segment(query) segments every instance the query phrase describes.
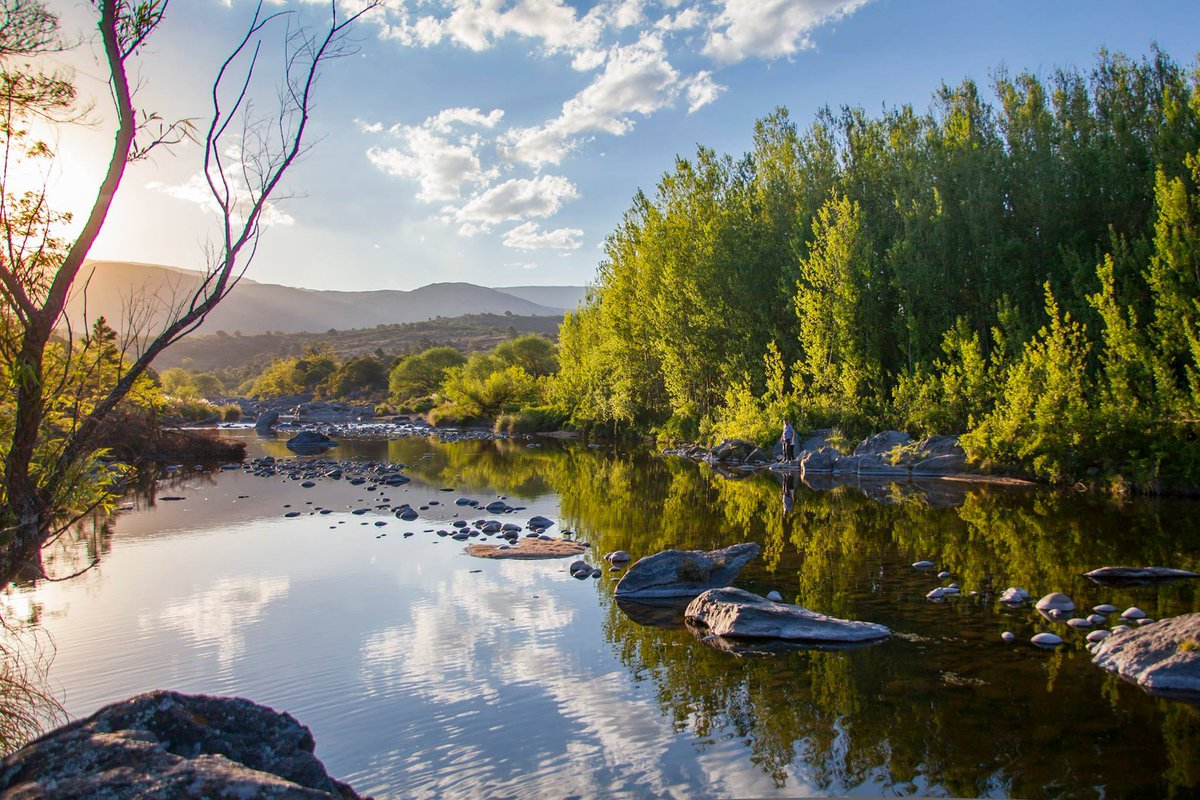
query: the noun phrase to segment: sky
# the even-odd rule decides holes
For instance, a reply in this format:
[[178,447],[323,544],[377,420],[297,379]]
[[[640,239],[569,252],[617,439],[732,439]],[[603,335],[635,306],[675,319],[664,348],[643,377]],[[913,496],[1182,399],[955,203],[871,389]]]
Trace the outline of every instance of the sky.
[[[259,282],[338,290],[409,289],[439,281],[464,281],[488,286],[582,285],[593,281],[604,243],[639,189],[651,193],[662,174],[701,145],[738,156],[750,148],[754,121],[783,105],[803,130],[823,106],[858,105],[871,112],[908,103],[925,110],[939,84],[970,77],[986,85],[997,68],[1048,75],[1061,66],[1088,69],[1102,46],[1140,58],[1154,42],[1180,62],[1192,65],[1200,48],[1200,5],[1191,0],[642,0],[388,0],[354,27],[351,54],[325,65],[317,92],[305,156],[289,173],[247,277]],[[199,268],[216,219],[200,184],[202,148],[185,142],[130,167],[92,257]],[[168,119],[207,119],[212,78],[255,12],[253,0],[173,0],[165,20],[133,62],[138,105]],[[78,204],[90,199],[112,140],[103,70],[96,59],[90,6],[78,0],[49,0],[79,44],[69,55],[82,95],[95,97],[91,126],[59,134],[58,191]],[[330,0],[275,0],[263,8],[316,28],[328,21]],[[284,27],[269,29],[254,108],[265,115],[274,100],[269,69]],[[336,0],[343,9],[362,0]]]

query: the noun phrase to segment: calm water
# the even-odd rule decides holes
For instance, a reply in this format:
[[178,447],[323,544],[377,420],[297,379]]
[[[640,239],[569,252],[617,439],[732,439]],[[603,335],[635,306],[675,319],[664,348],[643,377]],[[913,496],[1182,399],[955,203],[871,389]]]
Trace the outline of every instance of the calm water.
[[[1152,698],[1093,667],[1080,635],[1041,621],[1034,611],[1003,609],[993,597],[1008,585],[1069,593],[1079,606],[1136,604],[1155,618],[1200,610],[1198,582],[1118,590],[1092,585],[1079,574],[1107,563],[1200,567],[1200,504],[1182,501],[1117,505],[1081,495],[954,486],[794,489],[794,506],[784,514],[784,488],[770,476],[728,480],[703,466],[614,451],[483,442],[441,444],[406,440],[346,444],[331,455],[405,463],[411,485],[375,492],[329,480],[313,488],[231,472],[193,472],[165,481],[151,494],[132,500],[136,506],[59,543],[49,561],[52,574],[68,574],[99,555],[99,565],[75,580],[7,590],[10,612],[38,621],[58,651],[45,681],[75,717],[151,687],[246,696],[292,713],[313,730],[328,771],[379,797],[702,797],[822,795],[1084,797],[1188,797],[1200,794],[1200,708]],[[896,636],[861,650],[733,654],[708,647],[682,625],[678,612],[616,605],[613,576],[580,582],[565,574],[566,561],[503,562],[472,559],[455,542],[423,531],[451,523],[459,495],[524,505],[513,521],[541,513],[580,533],[597,554],[624,548],[637,558],[671,546],[703,549],[752,539],[764,547],[738,584],[831,614],[887,624]],[[938,579],[908,565],[926,557],[952,572],[967,594],[940,605],[923,599]],[[381,512],[349,513],[383,501],[441,501],[411,525]],[[1058,629],[1070,646],[1048,653],[1025,643],[1033,632]],[[252,454],[288,455],[281,442],[252,443]],[[283,517],[320,506],[334,513]],[[1018,633],[1018,645],[1000,641],[1004,629]]]

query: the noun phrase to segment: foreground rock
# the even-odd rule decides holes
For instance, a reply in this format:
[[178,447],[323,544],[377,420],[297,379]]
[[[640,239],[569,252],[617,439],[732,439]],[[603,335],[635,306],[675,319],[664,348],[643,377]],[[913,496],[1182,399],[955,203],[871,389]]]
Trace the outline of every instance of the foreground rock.
[[1200,578],[1200,573],[1179,569],[1160,567],[1143,567],[1109,566],[1087,572],[1084,576],[1097,583],[1104,585],[1131,585],[1162,582],[1174,580]]
[[1200,613],[1193,613],[1141,626],[1137,628],[1110,635],[1097,645],[1093,659],[1094,664],[1140,686],[1151,693],[1200,703]]
[[860,642],[886,638],[892,634],[886,626],[873,623],[847,620],[826,616],[802,607],[769,600],[741,589],[726,587],[707,591],[694,599],[685,611],[685,619],[704,626],[711,634],[721,637],[779,639],[819,642]]
[[336,441],[322,433],[314,431],[302,431],[289,439],[286,444],[288,448],[296,452],[303,453],[317,452],[336,445]]
[[711,551],[690,551],[670,550],[637,560],[618,584],[615,591],[617,596],[631,599],[646,598],[693,597],[707,590],[726,586],[734,580],[745,565],[760,553],[760,545],[750,542]]
[[339,798],[359,798],[350,787],[329,776],[313,752],[316,745],[310,731],[292,717],[244,699],[191,695],[157,690],[105,707],[90,717],[56,729],[0,761],[0,794],[7,798],[96,798],[100,800],[122,800],[126,798]]
[[561,539],[526,538],[513,545],[503,544],[474,544],[465,548],[468,554],[479,558],[528,560],[561,558],[580,555],[586,552],[586,547],[578,542]]

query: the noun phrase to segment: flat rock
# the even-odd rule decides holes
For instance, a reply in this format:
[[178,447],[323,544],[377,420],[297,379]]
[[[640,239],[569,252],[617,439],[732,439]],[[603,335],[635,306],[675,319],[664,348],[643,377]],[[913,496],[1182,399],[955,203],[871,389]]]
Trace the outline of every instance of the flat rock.
[[726,586],[733,581],[748,562],[759,555],[761,549],[757,543],[747,542],[712,551],[692,551],[668,550],[641,559],[634,563],[616,586],[615,593],[617,597],[634,598],[693,597],[707,590]]
[[1106,638],[1098,645],[1093,658],[1094,664],[1140,686],[1148,692],[1200,703],[1200,613],[1193,613],[1156,622]]
[[1154,566],[1148,567],[1109,566],[1096,569],[1084,574],[1084,576],[1097,583],[1104,585],[1131,585],[1162,582],[1175,580],[1200,578],[1200,573],[1193,572],[1186,570]]
[[126,800],[136,798],[199,797],[227,800],[238,798],[359,798],[349,786],[329,776],[314,752],[315,742],[310,731],[290,716],[241,698],[189,695],[168,691],[153,691],[107,706],[89,717],[55,729],[0,761],[0,796],[16,798],[38,798]]
[[1059,646],[1063,644],[1062,638],[1055,634],[1046,632],[1042,632],[1034,635],[1031,639],[1031,643],[1037,646],[1047,648],[1051,648]]
[[858,642],[886,638],[892,634],[886,626],[873,623],[847,620],[827,616],[798,606],[772,601],[741,589],[725,587],[704,591],[688,605],[684,615],[688,621],[704,626],[710,634],[720,637],[777,639],[830,642]]
[[514,545],[472,544],[465,549],[468,554],[476,557],[494,559],[513,559],[520,560],[553,559],[579,555],[585,552],[585,548],[577,542],[560,539],[524,538]]

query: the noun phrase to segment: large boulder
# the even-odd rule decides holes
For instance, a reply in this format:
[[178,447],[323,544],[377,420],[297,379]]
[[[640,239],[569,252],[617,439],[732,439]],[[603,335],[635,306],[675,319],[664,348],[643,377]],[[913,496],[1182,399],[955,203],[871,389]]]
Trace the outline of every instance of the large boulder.
[[290,716],[244,699],[192,695],[156,690],[106,707],[89,717],[55,729],[0,761],[0,794],[6,798],[101,798],[105,800],[178,797],[183,798],[358,798],[352,788],[329,776],[314,752],[315,742],[310,731]]
[[833,430],[829,428],[812,429],[799,443],[796,449],[797,453],[808,451],[814,451],[829,446],[829,437],[833,435]]
[[1096,648],[1093,659],[1094,664],[1140,686],[1151,693],[1200,702],[1200,613],[1193,613],[1152,623],[1108,636]]
[[711,456],[714,461],[727,461],[736,459],[741,460],[757,448],[754,443],[739,439],[726,439],[712,450]]
[[733,581],[748,562],[760,554],[758,543],[748,542],[713,551],[692,551],[668,550],[637,560],[614,589],[617,596],[629,599],[693,597],[709,589],[726,586]]
[[890,430],[875,434],[863,440],[856,448],[854,452],[854,456],[883,457],[890,453],[898,447],[906,446],[913,441],[910,435],[900,431]]
[[255,428],[258,433],[265,433],[271,431],[279,421],[280,416],[277,410],[270,409],[261,413],[257,418],[255,422]]
[[846,620],[827,616],[799,606],[768,600],[745,590],[728,587],[705,591],[691,602],[685,612],[686,619],[705,627],[710,634],[721,637],[786,639],[791,640],[838,642],[858,642],[886,638],[892,634],[886,626],[874,623]]
[[918,443],[915,454],[912,459],[912,476],[935,476],[961,474],[971,471],[966,454],[960,444],[957,436],[940,435],[927,438]]
[[338,443],[325,434],[314,431],[302,431],[289,439],[285,446],[294,451],[303,453],[317,452],[336,445]]
[[835,464],[840,457],[840,453],[835,449],[829,446],[821,446],[815,449],[804,452],[800,459],[800,463],[802,474],[825,474],[832,473]]

